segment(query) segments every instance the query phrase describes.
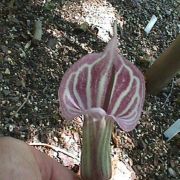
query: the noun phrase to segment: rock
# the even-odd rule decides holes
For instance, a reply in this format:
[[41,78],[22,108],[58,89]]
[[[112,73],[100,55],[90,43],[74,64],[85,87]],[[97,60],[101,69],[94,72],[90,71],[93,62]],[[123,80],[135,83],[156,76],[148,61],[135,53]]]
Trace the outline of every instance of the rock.
[[89,29],[89,24],[85,22],[79,25],[81,26],[79,28],[85,32]]
[[31,45],[31,41],[32,40],[28,41],[24,47],[24,49],[28,49]]
[[34,40],[41,41],[42,35],[43,34],[42,27],[42,22],[39,18],[36,22],[35,20],[34,29],[33,41]]
[[12,132],[14,128],[13,125],[9,124],[9,131]]
[[17,78],[15,85],[16,83],[16,86],[21,87],[25,87],[26,85],[25,86],[25,82],[22,78],[22,80],[18,80]]
[[171,177],[176,177],[177,175],[175,171],[170,167],[169,169],[168,167],[168,172]]
[[1,45],[0,48],[1,49],[3,53],[8,54],[8,47],[3,45]]
[[9,95],[10,93],[11,92],[7,89],[4,89],[3,92],[5,96]]
[[[127,180],[134,180],[135,178],[135,174],[131,167],[129,167],[121,161],[117,160],[119,159],[114,159],[113,164],[114,168],[113,166],[113,172],[112,172],[113,174],[111,180],[120,180],[118,179]],[[115,164],[114,162],[115,160]]]
[[6,68],[5,72],[3,73],[9,75],[10,75],[10,71],[9,68]]
[[156,9],[158,11],[160,11],[161,10],[159,6],[157,6]]
[[154,45],[152,48],[153,48],[153,50],[157,51],[158,49],[158,47]]
[[54,49],[57,43],[57,39],[55,38],[50,38],[48,41],[47,45],[48,47],[53,49],[53,47]]
[[58,139],[55,135],[54,138],[53,138],[55,142],[58,142]]

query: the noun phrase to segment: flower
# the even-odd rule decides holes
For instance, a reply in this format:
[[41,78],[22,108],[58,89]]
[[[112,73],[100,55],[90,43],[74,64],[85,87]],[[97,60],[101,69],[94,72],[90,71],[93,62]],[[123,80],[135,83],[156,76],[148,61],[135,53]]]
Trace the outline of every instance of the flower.
[[87,114],[97,118],[95,119],[102,119],[99,117],[107,117],[112,119],[117,122],[122,129],[126,131],[130,131],[134,129],[137,124],[140,117],[143,106],[145,95],[145,83],[143,74],[137,69],[137,67],[127,60],[121,55],[118,54],[117,49],[117,38],[116,33],[107,45],[104,51],[100,53],[94,53],[86,55],[83,57],[70,67],[64,75],[61,82],[58,94],[59,94],[60,110],[65,119],[72,119],[78,116]]

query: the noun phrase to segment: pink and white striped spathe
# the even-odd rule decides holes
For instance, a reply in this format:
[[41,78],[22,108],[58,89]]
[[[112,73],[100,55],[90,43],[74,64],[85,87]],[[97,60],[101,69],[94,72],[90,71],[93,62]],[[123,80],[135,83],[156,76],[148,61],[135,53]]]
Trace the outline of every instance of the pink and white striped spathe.
[[77,116],[84,114],[89,114],[97,119],[101,119],[101,117],[105,116],[112,119],[116,121],[121,128],[126,131],[130,131],[135,128],[137,124],[140,117],[144,101],[145,93],[145,84],[143,74],[130,62],[125,59],[117,53],[117,39],[115,35],[107,45],[103,53],[95,53],[89,54],[83,57],[68,69],[64,75],[58,92],[59,96],[60,106],[60,110],[63,116],[67,119],[72,119]]

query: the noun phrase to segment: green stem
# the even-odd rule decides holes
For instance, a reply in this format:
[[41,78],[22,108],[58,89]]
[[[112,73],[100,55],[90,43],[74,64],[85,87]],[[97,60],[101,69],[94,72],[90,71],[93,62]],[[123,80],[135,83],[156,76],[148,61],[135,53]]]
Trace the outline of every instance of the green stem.
[[110,147],[110,143],[113,124],[112,120],[103,118],[101,119],[97,119],[86,115],[85,118],[83,128],[83,143],[81,159],[81,178],[85,180],[107,180],[111,178],[111,162],[110,151],[111,153]]

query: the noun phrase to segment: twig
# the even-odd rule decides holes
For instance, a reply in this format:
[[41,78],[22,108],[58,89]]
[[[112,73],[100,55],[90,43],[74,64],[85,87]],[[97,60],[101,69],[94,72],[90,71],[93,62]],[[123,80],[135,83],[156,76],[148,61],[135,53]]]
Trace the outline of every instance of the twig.
[[22,108],[26,103],[28,101],[30,94],[30,92],[28,92],[27,97],[23,103],[22,104],[17,110],[14,114],[17,114]]
[[55,146],[44,143],[38,142],[40,143],[29,143],[30,146],[44,146],[50,148],[55,151],[58,152],[62,153],[74,159],[79,163],[80,163],[80,162],[79,158],[76,157],[70,153],[65,150]]

